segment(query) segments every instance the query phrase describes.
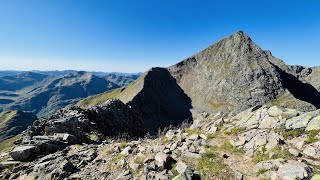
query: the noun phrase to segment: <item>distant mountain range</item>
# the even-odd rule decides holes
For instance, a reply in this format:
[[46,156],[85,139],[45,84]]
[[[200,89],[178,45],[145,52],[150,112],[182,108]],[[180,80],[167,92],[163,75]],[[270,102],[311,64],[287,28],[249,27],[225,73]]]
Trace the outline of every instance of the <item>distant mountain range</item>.
[[[57,110],[65,106],[74,104],[82,98],[101,93],[106,91],[125,86],[135,80],[140,75],[134,75],[128,74],[124,75],[116,74],[108,74],[104,77],[95,76],[94,73],[79,71],[75,72],[71,71],[51,71],[43,73],[35,72],[23,72],[19,74],[0,77],[0,109],[5,110],[20,109],[18,110],[30,111],[41,117],[47,117]],[[104,75],[101,72],[100,75]]]
[[[66,75],[66,74],[78,72],[77,70],[64,70],[60,71],[56,70],[52,71],[43,71],[39,70],[25,71],[7,70],[3,70],[2,72],[0,69],[0,77],[7,76],[12,76],[24,73],[32,72],[41,74],[45,75],[56,76]],[[143,73],[133,73],[115,72],[105,72],[95,71],[91,71],[89,72],[97,76],[102,77],[107,75],[114,74],[118,76],[125,76],[136,75],[140,75]]]

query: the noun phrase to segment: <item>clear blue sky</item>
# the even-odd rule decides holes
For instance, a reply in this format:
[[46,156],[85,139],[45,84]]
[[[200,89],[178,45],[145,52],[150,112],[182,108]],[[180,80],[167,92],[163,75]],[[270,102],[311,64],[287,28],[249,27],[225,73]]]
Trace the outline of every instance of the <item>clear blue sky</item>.
[[0,0],[0,69],[17,69],[21,70],[40,69],[44,70],[55,69],[69,69],[107,71],[136,72],[144,71],[153,66],[168,66],[177,62],[200,51],[216,41],[239,30],[243,30],[249,34],[254,41],[264,49],[271,50],[275,56],[279,57],[289,64],[298,64],[312,66],[320,66],[320,0],[267,0],[263,1],[235,0],[223,0],[218,1],[208,0],[81,0]]

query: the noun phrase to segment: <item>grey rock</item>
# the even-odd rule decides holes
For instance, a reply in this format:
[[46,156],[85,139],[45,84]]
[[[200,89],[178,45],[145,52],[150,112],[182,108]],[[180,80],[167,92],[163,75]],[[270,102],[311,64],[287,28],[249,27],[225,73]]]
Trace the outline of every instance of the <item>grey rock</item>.
[[289,151],[289,153],[296,157],[297,157],[301,154],[300,153],[298,150],[291,148],[287,151]]
[[202,156],[201,155],[197,153],[187,152],[189,151],[185,152],[182,154],[182,157],[189,159],[198,159]]
[[278,170],[278,174],[281,179],[288,180],[294,179],[298,180],[309,179],[311,178],[313,173],[312,168],[305,164],[301,162],[296,161],[288,160],[288,162],[280,166]]
[[30,145],[26,146],[19,146],[15,148],[14,147],[14,151],[13,149],[9,154],[14,160],[21,161],[25,161],[32,160],[36,158],[36,146],[33,146]]
[[121,151],[121,154],[127,156],[132,152],[132,150],[131,146],[127,146],[126,148]]
[[317,141],[317,142],[307,145],[303,151],[303,153],[309,156],[316,158],[320,158],[320,141]]
[[174,160],[168,155],[162,152],[160,152],[156,154],[155,159],[157,163],[158,167],[168,169],[170,167]]

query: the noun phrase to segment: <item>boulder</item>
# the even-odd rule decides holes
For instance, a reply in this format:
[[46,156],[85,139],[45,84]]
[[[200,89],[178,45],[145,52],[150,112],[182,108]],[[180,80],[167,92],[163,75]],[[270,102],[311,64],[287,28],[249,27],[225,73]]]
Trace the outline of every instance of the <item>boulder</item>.
[[306,128],[308,124],[312,119],[320,114],[320,110],[316,110],[316,111],[309,112],[296,117],[290,118],[292,119],[287,120],[285,125],[286,129],[291,129]]
[[187,180],[191,180],[193,177],[193,172],[191,168],[192,167],[190,167],[181,161],[179,161],[178,163],[177,161],[176,168],[176,169],[183,178]]
[[171,164],[174,162],[173,158],[166,154],[162,152],[160,152],[156,154],[155,159],[157,163],[158,167],[168,169],[170,169]]
[[320,158],[320,141],[307,145],[303,151],[303,153],[314,158]]
[[310,179],[312,176],[313,172],[311,167],[303,163],[298,161],[288,160],[287,163],[281,164],[278,170],[278,175],[280,179],[286,180],[290,180],[294,179],[297,180]]
[[32,160],[36,158],[36,146],[28,145],[24,146],[19,146],[13,149],[9,154],[14,160],[21,161],[28,161]]
[[316,117],[311,120],[308,124],[306,128],[306,131],[317,130],[319,130],[320,128],[320,115]]

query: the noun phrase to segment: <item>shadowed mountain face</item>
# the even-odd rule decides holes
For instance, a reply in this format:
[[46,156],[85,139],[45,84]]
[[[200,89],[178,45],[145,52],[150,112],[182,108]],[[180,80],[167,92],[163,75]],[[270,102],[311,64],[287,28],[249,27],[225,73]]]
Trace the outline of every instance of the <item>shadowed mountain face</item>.
[[[233,35],[223,39],[197,54],[175,65],[168,68],[171,73],[181,87],[192,100],[193,107],[199,111],[215,112],[219,111],[230,112],[237,112],[256,105],[262,105],[267,103],[278,104],[306,111],[314,109],[318,107],[319,93],[311,86],[302,83],[298,78],[293,78],[282,70],[288,67],[282,63],[283,69],[277,67],[272,63],[274,59],[269,52],[263,50],[253,42],[249,36],[243,32],[240,31]],[[306,98],[310,93],[313,93],[313,99]]]
[[146,75],[144,78],[144,84],[142,90],[130,101],[127,104],[131,106],[142,115],[145,119],[144,124],[147,129],[152,133],[156,133],[159,127],[161,129],[170,125],[174,125],[175,126],[182,123],[185,120],[191,120],[191,114],[190,109],[192,108],[191,104],[191,100],[183,91],[177,84],[175,80],[166,69],[162,68],[152,68]]
[[178,85],[167,69],[163,68],[152,68],[152,69],[143,74],[140,78],[128,87],[111,91],[95,96],[87,98],[79,102],[78,106],[85,108],[104,103],[107,99],[116,98],[129,105],[142,116],[144,127],[151,133],[156,133],[159,128],[163,128],[168,126],[181,124],[183,121],[191,119],[191,114],[190,109],[192,108],[190,99]]

